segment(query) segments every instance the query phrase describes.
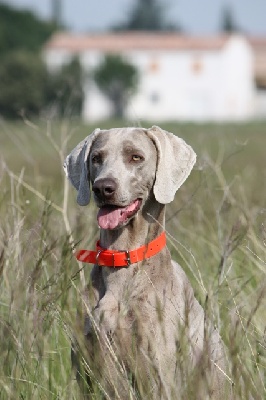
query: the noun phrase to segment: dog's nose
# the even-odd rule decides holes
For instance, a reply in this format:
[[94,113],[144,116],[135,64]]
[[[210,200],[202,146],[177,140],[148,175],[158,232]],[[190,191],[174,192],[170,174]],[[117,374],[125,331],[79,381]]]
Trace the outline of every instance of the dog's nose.
[[92,189],[94,193],[98,198],[111,199],[113,196],[117,188],[117,184],[116,183],[113,179],[109,178],[103,178],[105,179],[100,179],[95,182],[92,186]]

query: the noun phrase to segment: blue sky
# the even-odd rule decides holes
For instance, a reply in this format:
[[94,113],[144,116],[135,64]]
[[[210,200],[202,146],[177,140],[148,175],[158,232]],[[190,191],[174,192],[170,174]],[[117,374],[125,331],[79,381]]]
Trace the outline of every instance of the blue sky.
[[[178,23],[189,33],[197,35],[216,34],[219,30],[221,18],[221,10],[226,6],[230,6],[237,24],[246,32],[255,35],[266,35],[266,0],[163,0],[166,3],[168,19],[173,23]],[[132,5],[137,0],[62,0],[63,8],[63,22],[74,31],[83,32],[105,30],[121,21],[125,20],[128,11]],[[0,0],[4,3],[21,8],[28,8],[32,10],[42,17],[47,18],[51,15],[51,5],[53,0]]]

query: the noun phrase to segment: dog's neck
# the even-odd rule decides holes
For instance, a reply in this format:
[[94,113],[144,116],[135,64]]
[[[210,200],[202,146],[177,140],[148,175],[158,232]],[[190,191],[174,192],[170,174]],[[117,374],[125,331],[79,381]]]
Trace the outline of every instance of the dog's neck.
[[[101,229],[100,234],[100,243],[102,247],[112,250],[134,250],[150,242],[157,237],[164,231],[165,223],[165,205],[156,202],[154,198],[151,200],[146,202],[144,206],[132,220],[127,225],[116,230],[105,230]],[[111,286],[116,293],[118,287],[123,288],[130,275],[131,276],[135,276],[134,264],[126,268],[102,268],[102,274],[105,287],[106,288]],[[149,265],[148,271],[155,276],[154,269],[158,270],[157,273],[162,269],[156,267],[156,262]],[[167,258],[167,246],[159,254],[154,257],[165,255]]]
[[[165,222],[165,206],[151,199],[146,201],[143,207],[131,221],[126,225],[118,229],[112,230],[108,230],[100,229],[100,245],[104,248],[115,250],[133,250],[155,239],[164,230]],[[152,201],[152,207],[150,207],[149,201]]]

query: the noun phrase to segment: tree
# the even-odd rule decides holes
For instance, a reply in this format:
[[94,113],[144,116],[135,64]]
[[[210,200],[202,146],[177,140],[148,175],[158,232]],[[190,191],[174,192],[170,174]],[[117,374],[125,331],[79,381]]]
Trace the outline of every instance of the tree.
[[124,109],[127,103],[131,93],[136,89],[138,76],[138,72],[136,68],[132,65],[124,60],[118,55],[107,55],[104,60],[97,68],[94,72],[94,78],[96,83],[102,92],[110,99],[113,104],[114,110],[114,116],[119,117],[123,117]]
[[1,56],[11,51],[22,49],[32,51],[38,51],[48,38],[55,30],[57,26],[53,23],[40,20],[30,11],[21,11],[13,9],[6,5],[0,3],[0,54]]
[[161,31],[180,30],[180,27],[174,25],[168,22],[167,21],[165,13],[166,9],[166,6],[158,0],[137,0],[137,1],[129,12],[129,17],[126,22],[121,24],[114,27],[114,30],[130,30]]
[[21,117],[25,113],[28,117],[37,116],[42,112],[52,110],[57,116],[72,115],[80,115],[83,102],[82,77],[82,70],[78,59],[73,59],[59,71],[52,74],[48,73],[47,68],[40,56],[34,54],[22,50],[10,53],[4,57],[0,65],[0,115],[9,118],[15,119]]
[[56,73],[50,74],[49,79],[47,90],[47,105],[51,107],[51,105],[56,112],[59,116],[69,115],[80,115],[81,113],[84,97],[82,85],[83,81],[83,75],[82,68],[80,64],[79,59],[75,57],[69,63],[65,65],[58,71]]
[[46,68],[40,57],[32,53],[24,51],[17,51],[8,54],[1,60],[0,67],[0,114],[8,118],[18,118],[21,114],[25,113],[29,115],[37,115],[44,106],[46,93],[46,88],[48,80],[48,76]]
[[233,15],[232,11],[229,7],[225,7],[222,12],[222,31],[228,33],[238,32],[238,28]]
[[5,117],[10,118],[19,118],[23,112],[31,116],[36,116],[44,110],[48,110],[52,105],[58,115],[70,114],[79,115],[82,107],[83,98],[82,85],[82,74],[81,67],[77,59],[73,60],[56,74],[50,74],[39,53],[44,43],[56,29],[60,23],[60,10],[61,0],[53,0],[55,22],[44,21],[36,17],[32,12],[16,10],[6,5],[0,3],[0,54],[1,58],[0,71],[0,114]]

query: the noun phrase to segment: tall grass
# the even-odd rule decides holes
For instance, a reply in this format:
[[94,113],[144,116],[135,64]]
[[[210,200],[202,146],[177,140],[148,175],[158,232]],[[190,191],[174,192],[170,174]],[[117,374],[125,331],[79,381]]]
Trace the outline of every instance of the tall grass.
[[[74,189],[69,191],[62,169],[63,158],[71,148],[92,131],[93,127],[82,125],[76,120],[57,123],[2,123],[0,129],[0,271],[1,275],[0,300],[0,357],[2,364],[0,375],[0,399],[82,399],[81,394],[71,367],[70,350],[73,334],[77,335],[79,328],[76,316],[82,305],[81,293],[85,282],[89,280],[90,267],[86,264],[80,273],[81,266],[72,258],[72,245],[79,242],[91,249],[98,235],[93,204],[83,210],[76,205]],[[181,265],[191,280],[196,295],[213,322],[218,326],[226,346],[230,370],[228,376],[234,385],[234,399],[248,399],[251,394],[256,399],[266,399],[266,314],[265,310],[266,278],[266,166],[265,159],[266,137],[266,123],[259,123],[228,125],[199,125],[164,123],[164,128],[176,133],[192,145],[198,155],[197,166],[188,180],[178,192],[175,200],[167,209],[168,244],[173,256]],[[110,121],[104,124],[109,127],[129,125],[123,121]],[[129,399],[137,396],[132,388]],[[100,398],[100,387],[97,394],[93,398]]]

